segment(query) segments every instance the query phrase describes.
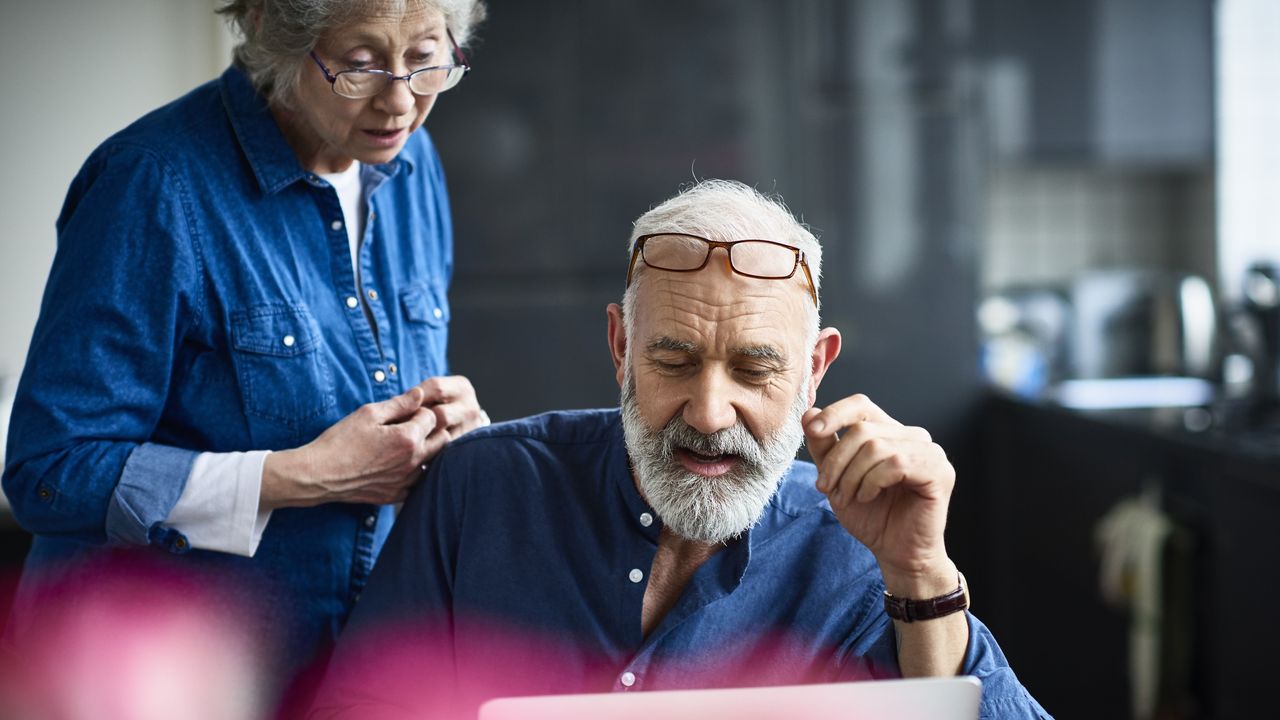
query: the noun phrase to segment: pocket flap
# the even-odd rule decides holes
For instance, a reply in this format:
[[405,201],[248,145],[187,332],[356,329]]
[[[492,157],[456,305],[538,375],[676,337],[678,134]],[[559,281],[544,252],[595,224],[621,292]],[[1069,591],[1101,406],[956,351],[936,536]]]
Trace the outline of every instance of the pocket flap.
[[232,314],[232,341],[234,350],[281,357],[295,356],[314,350],[318,341],[318,331],[309,310],[303,305],[278,304],[256,306]]
[[404,314],[410,321],[425,323],[434,327],[442,327],[448,324],[450,317],[449,307],[443,289],[435,285],[419,284],[411,287],[403,292],[401,298]]

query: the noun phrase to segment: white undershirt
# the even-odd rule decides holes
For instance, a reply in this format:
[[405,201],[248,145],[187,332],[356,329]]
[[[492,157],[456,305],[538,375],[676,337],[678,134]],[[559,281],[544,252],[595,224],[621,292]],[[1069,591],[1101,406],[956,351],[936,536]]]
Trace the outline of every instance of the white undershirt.
[[[253,557],[271,514],[271,510],[259,511],[263,467],[269,451],[220,453],[204,452],[197,456],[182,493],[166,520],[166,524],[184,535],[191,547]],[[344,172],[321,175],[337,192],[348,234],[349,249],[355,281],[356,296],[362,298],[358,257],[365,224],[363,188],[360,162],[355,162]]]
[[[362,286],[358,262],[358,254],[365,223],[365,214],[363,210],[363,184],[361,180],[361,163],[355,160],[347,170],[337,173],[319,175],[333,186],[338,195],[347,231],[353,272],[356,278],[356,288]],[[357,296],[362,296],[362,293],[357,292]]]

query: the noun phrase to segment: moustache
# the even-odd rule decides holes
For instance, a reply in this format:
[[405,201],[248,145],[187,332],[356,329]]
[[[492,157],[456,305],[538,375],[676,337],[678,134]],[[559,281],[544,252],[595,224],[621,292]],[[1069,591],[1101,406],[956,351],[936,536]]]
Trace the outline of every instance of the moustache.
[[749,465],[761,464],[765,459],[765,450],[762,443],[739,421],[732,426],[710,434],[703,433],[690,426],[678,414],[658,433],[664,458],[668,459],[673,458],[676,449],[684,449],[704,456],[735,455]]

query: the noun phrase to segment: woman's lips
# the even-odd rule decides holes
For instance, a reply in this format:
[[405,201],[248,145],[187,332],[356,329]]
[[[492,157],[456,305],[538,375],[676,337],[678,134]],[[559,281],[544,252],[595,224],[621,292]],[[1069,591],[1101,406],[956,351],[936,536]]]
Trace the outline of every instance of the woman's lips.
[[685,469],[692,473],[706,477],[717,477],[731,471],[738,460],[738,456],[729,454],[710,456],[703,455],[684,448],[678,448],[675,453],[678,460]]
[[402,140],[405,135],[405,128],[391,130],[376,130],[366,129],[361,131],[371,144],[380,147],[392,147],[398,144]]

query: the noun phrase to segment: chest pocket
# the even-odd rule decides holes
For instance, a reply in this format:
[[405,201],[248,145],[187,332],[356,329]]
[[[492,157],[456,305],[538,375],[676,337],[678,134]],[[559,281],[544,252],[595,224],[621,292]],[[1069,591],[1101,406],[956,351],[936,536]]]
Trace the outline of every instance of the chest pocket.
[[450,310],[444,288],[438,283],[425,282],[412,285],[401,293],[401,303],[408,333],[412,336],[412,344],[419,366],[427,376],[443,374],[448,371],[446,358],[448,325],[450,318]]
[[336,404],[332,373],[322,352],[322,340],[317,323],[307,308],[300,304],[271,304],[255,306],[232,314],[232,342],[238,379],[245,411],[248,415],[273,421],[297,429],[309,420],[323,414]]

